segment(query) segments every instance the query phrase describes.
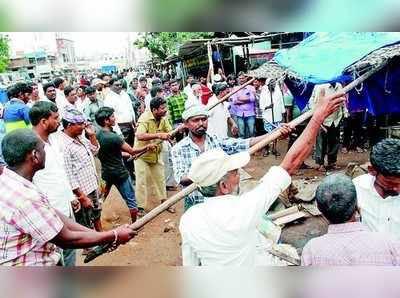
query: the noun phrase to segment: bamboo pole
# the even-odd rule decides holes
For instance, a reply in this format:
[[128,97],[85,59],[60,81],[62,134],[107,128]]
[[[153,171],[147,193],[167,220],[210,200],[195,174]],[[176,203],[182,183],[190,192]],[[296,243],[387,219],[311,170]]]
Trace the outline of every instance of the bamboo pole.
[[[218,101],[207,108],[208,110],[209,111],[216,107],[218,105],[222,103],[227,100],[233,95],[244,88],[245,87],[253,83],[255,79],[254,77],[247,82],[245,84],[241,85],[237,88],[233,90],[229,93],[220,99]],[[144,151],[134,156],[134,158],[135,160],[147,152],[148,151]],[[179,130],[177,129],[175,129],[171,131],[171,137],[173,137],[177,134]],[[156,145],[160,145],[163,141],[160,140],[160,141],[155,142]]]
[[[148,213],[148,214],[131,225],[132,229],[139,229],[155,218],[164,211],[181,200],[186,196],[197,189],[197,185],[193,183],[176,194]],[[282,136],[281,130],[279,128],[274,131],[266,135],[264,139],[250,148],[248,153],[253,154],[271,142]],[[345,93],[346,93],[358,85],[385,66],[387,62],[380,66],[365,73],[339,91]],[[89,262],[99,256],[108,251],[112,244],[106,244],[95,248],[93,252],[88,254],[84,261],[85,263]],[[299,124],[308,119],[313,115],[313,111],[308,111],[287,124],[292,128],[295,128]]]

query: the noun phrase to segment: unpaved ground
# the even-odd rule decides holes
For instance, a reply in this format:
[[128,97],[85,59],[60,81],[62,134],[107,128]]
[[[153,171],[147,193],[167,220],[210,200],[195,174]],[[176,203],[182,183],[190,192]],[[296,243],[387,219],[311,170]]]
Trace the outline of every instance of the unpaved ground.
[[[138,236],[125,245],[121,246],[115,251],[111,253],[104,254],[88,264],[83,264],[83,258],[78,257],[78,265],[106,266],[177,266],[181,265],[180,238],[178,230],[179,219],[183,209],[182,201],[177,204],[177,212],[173,214],[165,212],[148,224],[140,231]],[[114,186],[109,196],[103,207],[102,219],[105,230],[120,224],[129,223],[129,214],[127,208]],[[244,170],[256,179],[260,178],[270,166],[279,164],[286,151],[287,143],[282,141],[279,145],[279,150],[283,155],[277,158],[273,156],[263,157],[260,155],[254,156],[249,164]],[[352,152],[345,155],[339,153],[338,165],[344,168],[349,162],[353,162],[365,163],[368,159],[368,153],[356,153]],[[302,170],[294,178],[308,176],[308,177],[321,176],[324,174],[314,170]],[[168,232],[163,232],[167,223],[174,222],[176,228]],[[314,162],[309,157],[307,164],[314,166]],[[169,191],[168,195],[169,197],[174,193]]]

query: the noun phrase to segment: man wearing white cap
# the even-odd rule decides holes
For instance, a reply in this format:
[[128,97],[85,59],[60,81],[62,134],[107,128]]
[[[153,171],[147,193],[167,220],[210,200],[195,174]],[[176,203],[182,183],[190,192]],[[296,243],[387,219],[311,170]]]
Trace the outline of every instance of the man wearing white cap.
[[[319,129],[325,118],[338,108],[345,99],[342,95],[327,96],[317,109],[303,133],[293,145],[280,165],[271,167],[261,180],[259,185],[249,192],[238,195],[239,178],[238,169],[249,163],[250,157],[247,152],[229,155],[219,148],[207,151],[194,160],[189,175],[197,183],[202,186],[201,191],[206,197],[205,202],[192,207],[182,216],[179,227],[182,238],[182,254],[184,266],[217,266],[226,265],[253,266],[258,264],[257,247],[260,243],[260,236],[256,229],[257,223],[278,197],[280,193],[290,185],[291,177],[312,151]],[[287,135],[290,131],[289,127],[285,126],[281,129]],[[263,252],[266,259],[268,256]]]
[[[220,148],[228,154],[232,154],[247,150],[253,145],[262,140],[266,136],[261,136],[247,139],[225,138],[222,139],[214,135],[207,134],[209,113],[204,105],[194,105],[183,112],[182,117],[189,132],[189,134],[173,147],[171,153],[175,180],[179,183],[184,186],[191,184],[192,182],[187,176],[188,172],[193,160],[202,153],[208,150],[216,148]],[[185,211],[193,205],[203,202],[204,198],[200,192],[195,191],[185,198]]]

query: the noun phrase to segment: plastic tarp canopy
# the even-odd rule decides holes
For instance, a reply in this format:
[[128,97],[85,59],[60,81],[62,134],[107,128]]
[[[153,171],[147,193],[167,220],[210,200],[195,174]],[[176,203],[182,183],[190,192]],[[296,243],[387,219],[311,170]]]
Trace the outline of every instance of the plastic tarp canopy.
[[282,49],[276,53],[274,59],[278,64],[295,72],[304,80],[311,83],[318,84],[346,79],[342,74],[345,68],[377,49],[386,46],[400,42],[400,32],[393,32],[389,33],[383,32],[345,32],[341,33],[327,32],[318,32],[313,34],[294,47],[289,49]]
[[[296,102],[302,110],[305,107],[311,95],[315,84],[340,81],[347,82],[353,80],[353,76],[344,76],[343,72],[347,67],[379,48],[400,42],[400,33],[381,33],[315,33],[299,44],[291,49],[278,51],[275,57],[276,62],[298,74],[303,80],[286,79],[285,82],[295,98]],[[387,66],[372,76],[355,89],[349,92],[349,111],[366,110],[375,115],[400,112],[400,57],[394,57]]]

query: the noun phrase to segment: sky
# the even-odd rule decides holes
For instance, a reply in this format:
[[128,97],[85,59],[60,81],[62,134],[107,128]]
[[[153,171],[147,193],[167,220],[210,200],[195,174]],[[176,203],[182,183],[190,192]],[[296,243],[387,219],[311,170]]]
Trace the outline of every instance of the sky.
[[[128,45],[128,37],[130,36],[132,43],[135,39],[138,33],[116,32],[62,32],[62,37],[70,39],[75,42],[75,51],[77,56],[86,56],[97,53],[123,53]],[[55,32],[10,32],[9,35],[11,39],[11,46],[12,52],[19,51],[29,52],[34,51],[36,45],[36,49],[37,49],[44,45],[51,51],[55,51]]]

